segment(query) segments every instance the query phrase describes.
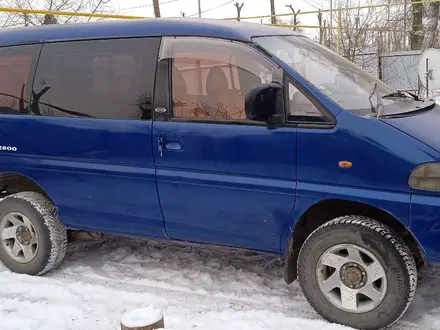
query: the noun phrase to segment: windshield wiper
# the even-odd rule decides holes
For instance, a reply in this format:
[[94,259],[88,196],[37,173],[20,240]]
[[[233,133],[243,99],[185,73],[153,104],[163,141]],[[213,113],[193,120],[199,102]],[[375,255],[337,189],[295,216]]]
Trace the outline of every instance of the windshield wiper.
[[[372,91],[369,97],[369,101],[373,112],[376,113],[376,118],[379,118],[381,115],[383,109],[383,105],[381,96],[379,94],[378,85],[377,80],[374,84]],[[371,102],[372,96],[376,94],[377,104],[376,102],[376,107],[374,107],[372,101]]]
[[380,96],[383,98],[411,98],[415,100],[415,101],[419,101],[421,100],[417,95],[410,92],[403,91],[397,90],[398,91],[391,93]]
[[369,102],[371,106],[372,113],[376,113],[377,115],[377,111],[373,104],[371,100],[374,94],[377,87],[377,83],[376,81],[373,87],[372,91],[369,97]]
[[405,117],[409,115],[413,115],[413,114],[426,111],[435,107],[436,103],[432,100],[427,100],[429,101],[423,101],[423,102],[420,107],[419,105],[412,109],[413,110],[399,112],[395,113],[392,113],[384,115],[383,117],[388,118],[396,118]]

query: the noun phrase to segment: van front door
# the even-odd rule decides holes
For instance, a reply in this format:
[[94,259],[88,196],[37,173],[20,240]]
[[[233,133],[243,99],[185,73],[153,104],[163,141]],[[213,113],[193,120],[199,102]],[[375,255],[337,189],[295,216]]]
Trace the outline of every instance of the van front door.
[[[153,128],[153,141],[158,190],[168,236],[175,239],[249,248],[267,251],[279,252],[281,230],[295,202],[296,168],[296,127],[269,127],[264,123],[247,120],[244,110],[244,96],[247,91],[259,84],[271,81],[282,81],[282,70],[258,52],[247,45],[222,40],[183,37],[179,38],[164,38],[161,50],[159,68],[157,74]],[[171,98],[167,86],[172,86]]]

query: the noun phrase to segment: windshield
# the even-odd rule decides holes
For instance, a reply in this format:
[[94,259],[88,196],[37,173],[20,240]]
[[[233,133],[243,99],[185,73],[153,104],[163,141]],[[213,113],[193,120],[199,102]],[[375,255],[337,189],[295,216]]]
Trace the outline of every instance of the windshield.
[[[311,83],[322,91],[321,92],[346,110],[355,112],[362,115],[372,112],[372,104],[375,108],[378,103],[377,95],[381,96],[398,92],[392,88],[343,57],[338,55],[334,52],[303,36],[271,36],[269,37],[258,37],[253,40],[266,50],[282,60]],[[413,100],[407,99],[396,100],[387,98],[379,101],[385,108],[390,107],[397,102],[408,102],[413,103]],[[388,109],[392,111],[397,109]],[[402,104],[397,107],[401,108]]]

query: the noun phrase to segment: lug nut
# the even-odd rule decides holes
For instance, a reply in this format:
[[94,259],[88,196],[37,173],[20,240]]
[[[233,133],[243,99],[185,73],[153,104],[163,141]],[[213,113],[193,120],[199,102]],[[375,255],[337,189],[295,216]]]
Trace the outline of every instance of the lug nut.
[[360,286],[363,286],[365,284],[362,282],[361,281]]

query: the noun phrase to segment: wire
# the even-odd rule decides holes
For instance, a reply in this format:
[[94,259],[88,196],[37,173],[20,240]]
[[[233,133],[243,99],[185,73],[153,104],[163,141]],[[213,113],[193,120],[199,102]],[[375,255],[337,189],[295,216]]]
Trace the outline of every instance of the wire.
[[[206,13],[206,12],[214,10],[229,4],[237,0],[231,0],[219,5],[205,10],[200,13]],[[197,15],[199,14],[198,12],[196,13],[191,15],[185,16],[188,17],[192,17]]]
[[[123,11],[125,11],[135,9],[144,8],[153,6],[153,4],[146,4],[148,5],[144,5],[132,7],[123,9]],[[166,1],[160,2],[159,5],[160,5],[176,2],[181,0],[168,0]]]

